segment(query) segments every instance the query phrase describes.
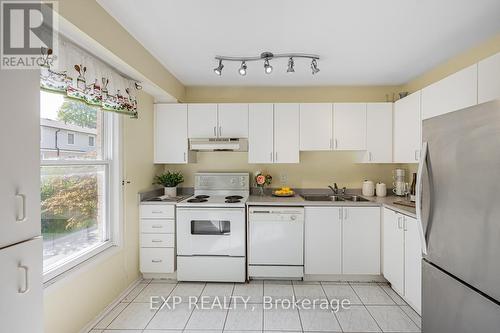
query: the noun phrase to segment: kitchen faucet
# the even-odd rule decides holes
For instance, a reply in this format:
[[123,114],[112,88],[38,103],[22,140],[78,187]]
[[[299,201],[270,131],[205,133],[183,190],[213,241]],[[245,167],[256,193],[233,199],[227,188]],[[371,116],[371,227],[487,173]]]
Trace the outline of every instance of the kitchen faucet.
[[328,187],[332,190],[334,195],[340,195],[338,194],[345,195],[346,191],[346,187],[344,187],[340,190],[339,191],[337,183],[334,183],[334,186],[328,185]]

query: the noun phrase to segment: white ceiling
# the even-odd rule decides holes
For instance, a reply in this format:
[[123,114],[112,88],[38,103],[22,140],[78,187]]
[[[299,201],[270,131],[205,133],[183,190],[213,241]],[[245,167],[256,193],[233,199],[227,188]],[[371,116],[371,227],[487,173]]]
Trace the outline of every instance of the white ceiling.
[[[185,85],[217,85],[221,86],[238,85],[256,86],[349,85],[380,85],[405,83],[451,57],[500,32],[500,0],[255,0],[251,1],[225,0],[98,0],[99,4],[124,26],[130,33]],[[241,77],[238,73],[239,63],[226,63],[221,77],[215,76],[213,69],[217,64],[214,55],[242,56],[257,55],[264,51],[270,51],[274,53],[301,52],[319,54],[321,58],[319,65],[321,72],[315,76],[311,75],[309,60],[295,59],[295,73],[286,73],[286,59],[276,59],[271,62],[274,68],[272,75],[264,75],[263,62],[249,62],[247,77]]]

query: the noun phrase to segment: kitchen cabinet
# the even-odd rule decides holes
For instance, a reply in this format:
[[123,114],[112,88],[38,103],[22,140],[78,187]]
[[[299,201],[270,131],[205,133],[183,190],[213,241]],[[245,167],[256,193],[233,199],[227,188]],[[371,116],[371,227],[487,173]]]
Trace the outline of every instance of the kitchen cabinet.
[[333,274],[380,275],[380,207],[305,207],[305,274]]
[[274,163],[299,163],[299,144],[300,146],[299,137],[299,104],[287,103],[285,104],[275,104],[274,107]]
[[422,267],[422,253],[420,236],[416,219],[407,216],[403,216],[404,223],[405,239],[405,291],[404,293],[405,299],[420,315],[421,311],[421,303]]
[[333,106],[334,111],[333,116],[333,137],[334,135],[333,145],[335,150],[366,150],[366,103],[335,103]]
[[343,274],[371,274],[376,275],[380,274],[380,207],[344,207],[342,214],[342,244],[343,249],[342,254],[342,270]]
[[500,99],[500,53],[498,53],[483,60],[478,63],[478,103],[482,103],[496,99]]
[[477,104],[478,85],[477,64],[474,64],[451,75],[422,89],[422,118],[423,120],[471,106]]
[[421,129],[422,125],[421,118],[421,91],[418,91],[399,100],[394,103],[394,151],[393,149],[394,158],[393,159],[395,163],[418,163],[420,155],[421,143]]
[[305,236],[304,266],[305,274],[342,274],[342,232],[341,207],[305,207]]
[[274,108],[273,104],[266,104],[249,104],[249,126],[248,159],[249,163],[274,163]]
[[217,104],[188,104],[188,138],[216,138],[218,135],[217,105]]
[[242,104],[228,103],[226,104],[218,104],[218,136],[222,138],[248,138],[248,104]]
[[393,103],[367,103],[366,148],[366,152],[363,161],[365,163],[392,163],[393,158],[392,154],[393,134]]
[[332,150],[333,116],[333,109],[331,103],[304,103],[299,105],[300,111],[300,151],[327,151]]
[[402,296],[404,293],[404,262],[405,258],[404,249],[404,234],[401,227],[402,219],[402,215],[395,212],[389,209],[383,209],[383,276],[391,283],[391,287]]
[[188,144],[188,106],[185,104],[156,104],[154,118],[154,163],[165,164],[183,164],[195,161],[195,154],[189,151]]

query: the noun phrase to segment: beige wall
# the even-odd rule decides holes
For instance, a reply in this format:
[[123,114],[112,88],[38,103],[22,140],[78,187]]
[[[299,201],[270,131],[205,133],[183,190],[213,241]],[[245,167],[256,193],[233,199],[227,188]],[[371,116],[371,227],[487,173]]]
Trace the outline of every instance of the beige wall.
[[138,258],[139,244],[137,192],[151,186],[151,181],[158,168],[153,165],[153,138],[151,134],[153,130],[153,98],[145,93],[139,93],[138,98],[140,118],[136,120],[123,116],[124,142],[124,164],[125,178],[132,182],[125,187],[124,199],[123,245],[118,252],[111,256],[102,259],[98,258],[99,262],[86,265],[79,271],[73,273],[69,276],[46,289],[44,297],[44,319],[45,333],[76,333],[94,318],[135,280],[139,277]]

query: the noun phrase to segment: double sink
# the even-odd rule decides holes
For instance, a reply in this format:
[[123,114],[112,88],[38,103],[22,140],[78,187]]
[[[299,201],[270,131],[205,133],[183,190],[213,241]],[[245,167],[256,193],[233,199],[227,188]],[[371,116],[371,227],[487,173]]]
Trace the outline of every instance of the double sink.
[[304,200],[309,201],[326,201],[337,202],[341,201],[358,202],[366,202],[370,200],[357,195],[317,195],[313,194],[309,195],[302,195],[301,193],[301,196]]

